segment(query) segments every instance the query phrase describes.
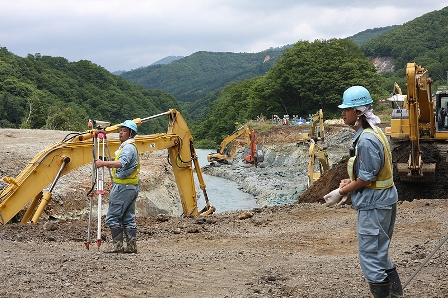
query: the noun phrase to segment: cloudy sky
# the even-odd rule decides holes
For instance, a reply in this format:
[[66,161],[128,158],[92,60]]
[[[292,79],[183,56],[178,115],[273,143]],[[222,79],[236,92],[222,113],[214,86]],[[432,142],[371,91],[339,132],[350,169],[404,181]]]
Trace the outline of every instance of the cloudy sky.
[[227,52],[258,52],[269,48],[292,44],[300,40],[308,40],[336,38],[345,38],[367,29],[403,24],[429,12],[448,6],[448,0],[398,0],[394,1],[386,0],[371,1],[361,0],[195,0],[2,0],[0,12],[0,46],[17,55],[25,57],[28,53],[64,57],[70,61],[89,60],[111,71],[128,70],[149,65],[167,56],[187,56],[198,51]]

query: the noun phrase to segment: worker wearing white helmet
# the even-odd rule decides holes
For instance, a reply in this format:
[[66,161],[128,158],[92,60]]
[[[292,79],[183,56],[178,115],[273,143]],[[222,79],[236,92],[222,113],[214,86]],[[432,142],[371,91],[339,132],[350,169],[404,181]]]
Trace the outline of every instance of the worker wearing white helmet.
[[[110,228],[113,242],[111,247],[104,251],[108,253],[137,253],[136,237],[137,232],[135,218],[135,206],[139,188],[139,181],[138,176],[140,169],[140,163],[138,151],[135,145],[134,137],[137,132],[137,125],[131,120],[127,120],[120,126],[119,137],[121,144],[115,154],[115,160],[111,161],[96,160],[95,164],[97,168],[102,167],[112,168],[114,184],[110,193],[108,214],[106,216],[106,225]],[[123,246],[124,233],[126,237],[127,246]]]
[[358,233],[358,250],[361,268],[368,283],[373,297],[377,298],[384,297],[402,297],[403,289],[397,272],[388,254],[389,247],[395,223],[398,195],[393,179],[392,157],[388,141],[384,133],[376,125],[380,123],[380,119],[373,113],[372,105],[373,101],[368,90],[361,86],[354,86],[347,89],[343,95],[343,101],[339,108],[343,109],[342,114],[344,122],[356,131],[350,153],[350,158],[347,164],[347,168],[350,179],[341,180],[340,188],[336,189],[324,196],[327,206],[335,205],[345,201],[347,194],[351,192],[352,208],[358,211],[357,229]]

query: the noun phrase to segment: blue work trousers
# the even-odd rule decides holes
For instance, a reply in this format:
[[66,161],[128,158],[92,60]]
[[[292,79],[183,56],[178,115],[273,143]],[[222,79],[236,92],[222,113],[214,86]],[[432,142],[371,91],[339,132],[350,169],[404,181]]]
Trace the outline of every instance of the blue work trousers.
[[136,229],[135,214],[135,207],[139,189],[139,185],[119,184],[115,183],[112,188],[110,193],[109,204],[109,208],[106,217],[106,223],[109,228],[124,227],[122,228]]
[[392,236],[395,223],[397,205],[393,204],[387,209],[358,210],[358,220],[357,224],[358,234],[358,250],[361,268],[368,283],[382,283],[387,277],[386,270],[392,269],[393,265],[388,254],[389,247]]

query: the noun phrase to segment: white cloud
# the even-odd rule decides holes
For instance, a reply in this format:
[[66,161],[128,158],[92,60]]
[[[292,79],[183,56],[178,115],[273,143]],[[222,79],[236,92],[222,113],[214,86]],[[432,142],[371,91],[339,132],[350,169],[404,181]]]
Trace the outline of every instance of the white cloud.
[[169,55],[186,56],[201,50],[205,51],[256,52],[269,48],[295,43],[300,40],[310,40],[348,37],[366,29],[405,23],[428,12],[448,6],[448,0],[436,1],[426,1],[423,7],[420,1],[376,1],[368,2],[359,0],[351,1],[310,1],[282,0],[275,1],[265,0],[163,0],[120,0],[100,1],[85,0],[45,1],[19,0],[13,1],[7,0],[2,2],[0,13],[0,46],[5,47],[15,54],[22,56],[39,52],[43,55],[61,56],[73,61],[85,59],[100,65],[111,71],[126,70],[148,65]]

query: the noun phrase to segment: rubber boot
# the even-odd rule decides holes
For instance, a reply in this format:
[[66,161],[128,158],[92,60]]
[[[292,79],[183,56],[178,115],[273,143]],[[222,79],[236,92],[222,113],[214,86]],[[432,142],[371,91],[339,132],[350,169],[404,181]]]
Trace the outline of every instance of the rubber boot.
[[396,298],[403,297],[403,290],[401,282],[397,271],[395,267],[393,268],[385,271],[388,275],[390,286],[390,294],[391,298]]
[[124,249],[123,248],[123,228],[117,227],[119,228],[110,228],[111,233],[112,237],[112,243],[110,247],[103,252],[108,253],[123,253]]
[[134,228],[126,228],[125,230],[126,238],[126,242],[127,244],[125,249],[124,250],[125,253],[137,253],[137,249],[136,238],[137,230]]
[[369,283],[370,291],[372,295],[371,297],[374,298],[390,298],[390,286],[388,280],[387,282],[379,283]]

